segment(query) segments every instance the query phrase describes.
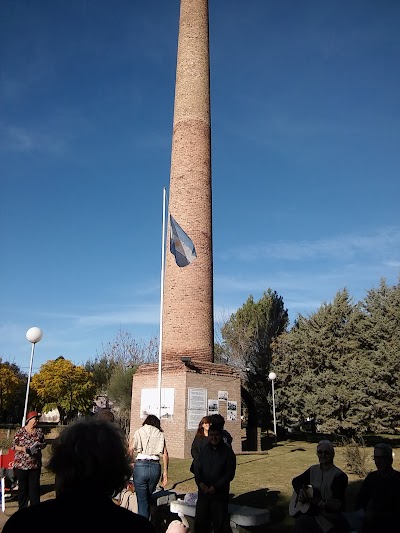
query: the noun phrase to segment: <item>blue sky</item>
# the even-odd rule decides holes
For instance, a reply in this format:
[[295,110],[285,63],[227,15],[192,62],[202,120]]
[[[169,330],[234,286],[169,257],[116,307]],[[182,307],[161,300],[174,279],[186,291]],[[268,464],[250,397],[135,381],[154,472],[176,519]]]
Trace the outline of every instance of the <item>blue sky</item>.
[[[79,365],[95,357],[120,330],[130,332],[136,340],[145,342],[159,333],[162,208],[162,191],[169,181],[179,6],[178,0],[120,0],[114,3],[107,0],[2,0],[0,12],[0,357],[28,370],[31,347],[24,334],[32,325],[43,329],[43,338],[35,349],[34,372],[46,361],[62,355]],[[400,3],[394,0],[326,1],[210,0],[213,209],[214,299],[216,322],[232,314],[252,294],[258,300],[269,287],[283,297],[292,322],[298,314],[309,315],[346,286],[356,302],[384,278],[390,284],[398,283],[400,268],[399,170],[400,166]]]

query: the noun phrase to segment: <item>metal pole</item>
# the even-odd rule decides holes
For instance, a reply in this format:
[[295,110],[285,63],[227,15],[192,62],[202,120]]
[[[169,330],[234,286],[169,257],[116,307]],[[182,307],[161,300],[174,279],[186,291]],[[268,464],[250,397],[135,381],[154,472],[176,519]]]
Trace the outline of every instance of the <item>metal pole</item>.
[[34,354],[35,343],[32,343],[30,365],[28,376],[27,386],[26,393],[24,411],[22,422],[22,426],[25,426],[25,424],[27,412],[28,401],[30,384],[32,369],[33,360]]
[[162,242],[161,265],[160,295],[160,318],[159,341],[158,371],[158,417],[161,421],[162,412],[161,414],[162,387],[162,345],[163,323],[163,312],[164,290],[164,283],[165,261],[165,241],[166,237],[165,232],[165,221],[166,199],[166,190],[164,186],[163,191],[163,202],[162,225]]
[[273,415],[274,429],[275,441],[275,445],[277,445],[277,433],[276,422],[275,403],[274,383],[274,382],[273,378],[272,381],[272,391],[273,409]]
[[1,478],[1,508],[3,513],[5,513],[5,478],[3,475]]

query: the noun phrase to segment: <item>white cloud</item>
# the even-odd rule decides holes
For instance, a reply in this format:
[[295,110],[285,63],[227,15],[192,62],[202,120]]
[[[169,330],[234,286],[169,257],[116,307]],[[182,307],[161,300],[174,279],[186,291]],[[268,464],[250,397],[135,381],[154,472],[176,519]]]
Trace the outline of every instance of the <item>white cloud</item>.
[[335,258],[335,259],[352,258],[359,254],[367,254],[378,257],[382,260],[384,254],[389,257],[400,253],[400,228],[392,227],[385,227],[370,235],[349,234],[340,236],[312,241],[292,242],[286,242],[280,241],[272,243],[261,243],[248,246],[244,245],[227,251],[222,258],[226,260],[233,258],[249,262],[264,258],[294,261]]
[[117,325],[150,325],[157,324],[159,320],[160,307],[156,305],[141,305],[143,306],[121,310],[121,309],[114,311],[82,316],[78,320],[78,325],[99,327]]

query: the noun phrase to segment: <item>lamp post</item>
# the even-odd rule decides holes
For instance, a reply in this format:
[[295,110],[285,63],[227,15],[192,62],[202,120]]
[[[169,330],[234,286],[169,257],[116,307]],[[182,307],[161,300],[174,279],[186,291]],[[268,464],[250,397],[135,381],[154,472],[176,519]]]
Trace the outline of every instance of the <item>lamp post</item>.
[[25,424],[27,411],[29,392],[33,361],[35,344],[42,339],[43,334],[40,328],[36,327],[32,327],[27,331],[26,336],[27,340],[32,343],[30,362],[27,385],[25,401],[24,412],[22,422],[22,426],[26,425]]
[[268,377],[272,384],[272,392],[273,412],[273,418],[274,428],[275,442],[275,446],[277,443],[277,433],[276,422],[275,403],[274,383],[275,378],[277,377],[275,372],[270,372],[268,376]]

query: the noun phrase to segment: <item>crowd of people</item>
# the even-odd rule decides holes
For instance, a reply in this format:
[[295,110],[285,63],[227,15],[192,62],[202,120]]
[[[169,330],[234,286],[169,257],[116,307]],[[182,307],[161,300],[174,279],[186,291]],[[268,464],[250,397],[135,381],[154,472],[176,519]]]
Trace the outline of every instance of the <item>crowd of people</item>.
[[[47,467],[55,476],[55,498],[40,502],[40,476],[42,465],[42,451],[46,444],[43,432],[37,425],[40,414],[34,410],[27,414],[25,425],[15,432],[13,444],[15,455],[14,467],[18,485],[18,510],[7,521],[3,529],[4,533],[20,532],[43,520],[58,522],[62,516],[63,528],[78,531],[107,531],[111,528],[131,527],[137,532],[156,533],[151,521],[152,496],[158,484],[167,487],[169,458],[166,441],[159,418],[154,415],[148,415],[139,429],[134,432],[131,447],[110,410],[102,410],[95,416],[82,418],[67,426],[53,442]],[[375,471],[368,474],[362,484],[356,501],[358,524],[350,526],[349,515],[346,511],[347,474],[334,464],[335,450],[331,440],[321,440],[316,447],[317,462],[292,479],[293,495],[289,512],[294,518],[293,533],[348,533],[350,529],[365,533],[400,531],[400,472],[393,469],[393,449],[387,444],[381,443],[374,447]],[[224,419],[220,414],[201,418],[191,447],[192,463],[190,468],[198,488],[194,526],[195,533],[226,533],[230,531],[228,509],[230,486],[236,471],[236,456],[232,448],[232,437],[224,427]],[[133,481],[137,498],[137,514],[114,504],[113,497]],[[168,533],[187,533],[187,528],[179,521],[174,520],[168,527]]]
[[61,531],[73,531],[77,533],[92,531],[99,533],[113,531],[134,531],[146,533],[156,533],[149,519],[114,504],[112,497],[126,486],[132,474],[131,456],[125,436],[115,423],[95,417],[85,417],[77,420],[64,428],[58,437],[52,443],[49,461],[47,467],[55,476],[55,498],[33,504],[19,509],[8,519],[3,528],[3,533],[19,533],[47,525]]

